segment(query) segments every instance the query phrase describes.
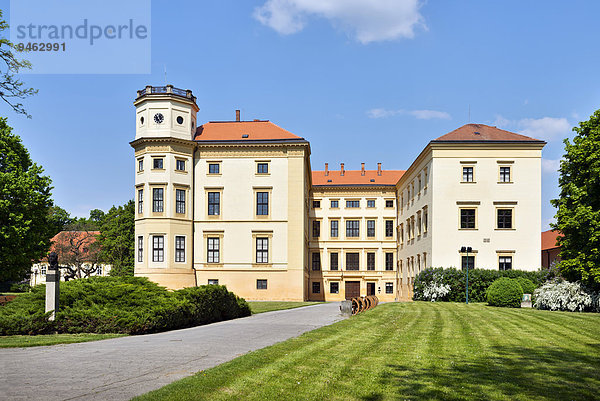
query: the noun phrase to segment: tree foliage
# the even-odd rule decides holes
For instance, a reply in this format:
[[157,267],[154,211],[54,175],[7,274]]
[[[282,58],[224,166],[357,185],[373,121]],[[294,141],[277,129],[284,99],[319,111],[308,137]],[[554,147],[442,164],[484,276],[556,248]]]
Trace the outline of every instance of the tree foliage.
[[66,270],[64,276],[66,280],[78,278],[87,278],[98,271],[100,260],[100,246],[97,240],[98,235],[98,231],[89,231],[63,231],[54,239],[53,250],[57,253],[61,269]]
[[51,237],[55,234],[56,224],[51,219],[51,181],[49,177],[42,175],[43,169],[32,161],[28,152],[17,135],[13,134],[11,129],[4,118],[0,118],[0,282],[21,280],[29,274],[32,262],[36,261],[45,256],[50,244]]
[[135,233],[134,229],[135,211],[135,205],[132,199],[124,205],[117,207],[113,206],[103,217],[99,225],[100,231],[99,241],[101,248],[100,258],[104,263],[108,263],[112,265],[110,276],[132,276],[134,271],[134,239]]
[[600,110],[597,110],[587,121],[581,122],[573,129],[576,133],[572,143],[565,138],[565,153],[559,169],[560,175],[559,179],[560,195],[558,199],[552,200],[552,204],[558,208],[556,216],[557,222],[552,227],[561,231],[564,236],[557,238],[561,248],[561,261],[559,266],[562,276],[571,281],[581,280],[586,283],[596,286],[600,285]]
[[[0,40],[0,60],[4,64],[0,63],[4,68],[0,67],[0,98],[6,102],[15,112],[31,117],[27,112],[22,103],[15,99],[23,99],[39,92],[35,89],[26,87],[23,82],[16,77],[21,69],[30,69],[32,64],[28,61],[17,57],[19,51],[13,43],[4,36]],[[0,32],[5,31],[9,27],[6,21],[2,19],[2,12],[0,9]]]

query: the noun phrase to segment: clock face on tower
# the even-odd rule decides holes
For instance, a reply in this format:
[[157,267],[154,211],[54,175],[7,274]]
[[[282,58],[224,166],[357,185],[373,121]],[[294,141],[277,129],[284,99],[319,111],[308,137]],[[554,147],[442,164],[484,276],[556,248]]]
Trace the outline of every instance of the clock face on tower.
[[162,113],[158,113],[154,115],[154,120],[157,124],[161,124],[164,121],[164,117]]

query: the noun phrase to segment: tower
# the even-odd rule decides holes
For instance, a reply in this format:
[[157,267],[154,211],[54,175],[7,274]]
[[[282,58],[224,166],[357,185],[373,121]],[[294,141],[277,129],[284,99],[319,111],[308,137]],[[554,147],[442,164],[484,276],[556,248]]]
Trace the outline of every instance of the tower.
[[196,127],[196,115],[199,109],[190,90],[182,90],[169,85],[161,87],[148,86],[138,92],[134,104],[136,108],[136,131],[135,140],[130,143],[135,152],[135,199],[136,203],[135,226],[136,251],[135,256],[135,276],[144,276],[169,288],[174,289],[196,285],[193,264],[193,187],[195,143],[193,137]]

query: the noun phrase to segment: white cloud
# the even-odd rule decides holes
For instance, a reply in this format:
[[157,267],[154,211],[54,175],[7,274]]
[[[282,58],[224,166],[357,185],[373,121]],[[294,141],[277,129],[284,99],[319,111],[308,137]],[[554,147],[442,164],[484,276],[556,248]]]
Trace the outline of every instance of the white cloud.
[[267,0],[264,4],[254,10],[254,19],[282,34],[287,35],[299,32],[305,27],[310,17],[318,17],[327,19],[335,26],[354,37],[361,43],[365,44],[377,41],[391,40],[401,38],[413,38],[417,27],[427,28],[419,11],[422,4],[422,0]]
[[571,131],[571,125],[566,118],[543,117],[538,119],[528,118],[517,120],[510,120],[498,115],[495,122],[498,127],[510,130],[515,130],[519,133],[537,139],[543,139],[549,141],[559,140],[566,137]]
[[542,171],[546,173],[557,173],[560,166],[560,159],[546,159],[542,158],[541,163]]
[[422,119],[426,120],[433,119],[451,119],[451,115],[446,112],[433,110],[406,110],[402,109],[394,110],[389,110],[381,108],[375,108],[367,111],[367,115],[371,118],[382,118],[391,117],[397,115],[410,115],[418,119]]

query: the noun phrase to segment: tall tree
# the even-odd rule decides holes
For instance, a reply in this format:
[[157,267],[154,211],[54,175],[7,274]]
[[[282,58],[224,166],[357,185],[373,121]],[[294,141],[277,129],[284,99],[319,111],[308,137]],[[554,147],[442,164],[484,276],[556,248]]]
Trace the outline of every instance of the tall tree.
[[13,134],[11,129],[7,124],[5,118],[0,118],[0,282],[21,280],[29,274],[32,262],[40,259],[45,256],[50,244],[50,239],[55,233],[56,224],[51,221],[50,210],[52,206],[51,193],[51,181],[49,177],[42,175],[43,169],[32,161],[28,152],[17,135]]
[[[15,99],[23,99],[39,92],[35,89],[26,87],[23,82],[16,77],[21,69],[31,69],[31,63],[24,59],[20,59],[17,55],[22,50],[5,37],[0,38],[0,59],[4,64],[0,63],[5,68],[0,68],[0,98],[4,101],[17,113],[26,115],[28,118],[32,118],[27,112],[22,103]],[[2,19],[2,12],[0,9],[0,32],[5,31],[9,27],[6,21]]]
[[552,204],[558,208],[556,216],[557,221],[553,228],[560,230],[564,236],[558,238],[558,242],[561,246],[561,260],[559,267],[562,275],[571,281],[580,280],[591,285],[600,286],[600,110],[598,110],[586,121],[580,122],[578,127],[572,128],[576,133],[572,143],[565,138],[565,153],[559,169],[560,175],[559,179],[560,195],[558,199],[552,200]]
[[101,253],[100,257],[103,263],[108,263],[112,265],[110,275],[115,276],[129,276],[133,275],[134,269],[134,235],[135,205],[132,199],[124,205],[117,207],[113,207],[104,216],[100,224],[100,232],[99,241],[101,249]]

